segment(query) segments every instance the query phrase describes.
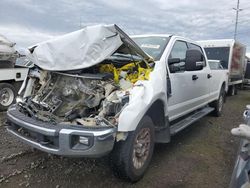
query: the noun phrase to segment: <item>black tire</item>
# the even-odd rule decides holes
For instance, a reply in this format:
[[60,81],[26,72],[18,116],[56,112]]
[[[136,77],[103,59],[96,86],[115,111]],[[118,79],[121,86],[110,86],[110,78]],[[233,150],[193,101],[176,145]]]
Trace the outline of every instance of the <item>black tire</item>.
[[216,117],[220,117],[222,115],[223,105],[225,101],[225,90],[223,86],[220,91],[220,93],[219,98],[215,101],[211,103],[211,107],[214,107],[215,109],[213,112],[213,113]]
[[0,111],[2,111],[7,110],[10,105],[14,103],[15,103],[16,94],[17,94],[15,89],[11,84],[5,83],[0,83]]
[[[132,182],[135,182],[141,179],[143,176],[148,167],[151,160],[154,148],[154,125],[150,117],[146,116],[144,116],[135,131],[129,132],[129,133],[125,141],[120,141],[116,143],[110,157],[111,166],[115,175],[116,176],[123,179],[128,180]],[[135,167],[135,165],[140,165],[140,163],[135,163],[136,159],[141,158],[143,157],[139,156],[133,158],[133,156],[136,156],[135,143],[135,141],[143,131],[147,131],[145,132],[150,134],[148,134],[144,137],[150,138],[149,144],[148,145],[146,144],[142,147],[140,147],[139,151],[148,151],[147,155],[144,160],[145,161],[141,163],[142,166],[138,168]],[[148,150],[142,150],[143,148],[149,146]]]

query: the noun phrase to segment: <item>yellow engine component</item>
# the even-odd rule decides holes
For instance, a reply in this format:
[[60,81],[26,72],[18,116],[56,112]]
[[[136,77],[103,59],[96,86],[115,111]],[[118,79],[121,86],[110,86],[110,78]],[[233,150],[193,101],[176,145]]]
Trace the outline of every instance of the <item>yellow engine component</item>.
[[139,62],[134,62],[125,65],[120,68],[116,68],[113,64],[109,64],[101,65],[99,70],[101,73],[106,72],[113,73],[115,83],[119,83],[119,78],[121,71],[125,71],[127,74],[125,78],[126,80],[132,82],[130,83],[134,83],[138,81],[139,80],[148,80],[149,78],[150,72],[153,70],[150,68],[143,68],[141,67]]
[[107,72],[109,73],[113,73],[114,77],[114,79],[115,83],[119,83],[119,73],[120,73],[118,69],[115,68],[113,64],[103,64],[105,65],[101,65],[99,69],[100,72],[103,73]]

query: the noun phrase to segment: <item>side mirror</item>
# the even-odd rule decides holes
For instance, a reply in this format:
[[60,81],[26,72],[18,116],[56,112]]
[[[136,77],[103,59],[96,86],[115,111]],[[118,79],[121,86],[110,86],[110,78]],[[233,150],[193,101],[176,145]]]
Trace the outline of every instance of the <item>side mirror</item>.
[[204,57],[202,53],[198,50],[194,49],[188,49],[186,52],[186,56],[185,60],[186,60],[185,66],[185,70],[188,71],[202,70],[204,66]]
[[168,61],[169,66],[170,65],[174,64],[182,62],[181,61],[181,59],[179,58],[169,58]]

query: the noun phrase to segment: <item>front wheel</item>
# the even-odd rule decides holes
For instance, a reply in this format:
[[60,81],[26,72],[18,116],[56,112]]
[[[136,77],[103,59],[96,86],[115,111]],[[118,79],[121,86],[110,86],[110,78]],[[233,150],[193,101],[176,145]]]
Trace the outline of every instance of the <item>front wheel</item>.
[[111,154],[111,165],[115,175],[121,178],[129,180],[133,182],[140,180],[143,176],[145,172],[148,167],[152,157],[154,146],[154,125],[150,117],[144,116],[140,123],[135,131],[129,133],[125,141],[120,141],[116,143],[113,151]]

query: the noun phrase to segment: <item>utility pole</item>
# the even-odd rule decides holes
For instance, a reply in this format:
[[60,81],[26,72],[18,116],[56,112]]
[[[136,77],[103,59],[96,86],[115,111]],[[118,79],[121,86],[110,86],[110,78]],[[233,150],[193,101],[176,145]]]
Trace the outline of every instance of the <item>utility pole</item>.
[[234,37],[235,41],[236,40],[237,34],[238,20],[238,16],[240,10],[241,11],[244,9],[240,9],[239,6],[240,3],[239,0],[237,0],[237,8],[233,8],[236,12],[235,28]]

